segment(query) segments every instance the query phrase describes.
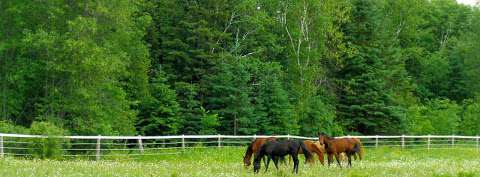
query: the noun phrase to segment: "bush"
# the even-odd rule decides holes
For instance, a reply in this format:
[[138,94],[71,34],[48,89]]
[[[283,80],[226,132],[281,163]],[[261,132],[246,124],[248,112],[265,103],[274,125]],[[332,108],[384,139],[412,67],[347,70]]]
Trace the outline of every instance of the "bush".
[[43,135],[48,137],[46,138],[34,138],[30,139],[31,143],[30,148],[31,153],[34,157],[43,159],[48,158],[58,159],[61,158],[64,150],[62,150],[68,146],[68,142],[66,139],[55,137],[56,136],[61,136],[66,134],[64,130],[58,127],[51,123],[47,122],[33,122],[30,129],[30,134],[35,135]]
[[414,134],[426,134],[445,135],[449,135],[459,133],[459,127],[461,119],[460,116],[461,111],[461,107],[454,102],[447,99],[434,99],[429,101],[424,105],[415,105],[410,107],[407,111],[408,128],[407,129],[408,132]]
[[0,132],[3,133],[10,133],[19,134],[28,133],[28,131],[25,127],[14,125],[12,122],[4,120],[1,120],[0,123]]
[[463,113],[462,128],[461,130],[463,135],[470,135],[475,136],[479,134],[480,130],[480,99],[478,98],[474,100],[465,100]]
[[[23,144],[13,142],[19,140],[21,141],[21,138],[3,137],[4,144],[3,145],[4,147],[8,147],[10,149],[4,149],[5,153],[14,153],[23,154],[27,153],[25,149],[25,145]],[[1,121],[0,122],[0,133],[22,134],[28,134],[28,129],[24,127],[15,125],[10,121],[3,120]]]

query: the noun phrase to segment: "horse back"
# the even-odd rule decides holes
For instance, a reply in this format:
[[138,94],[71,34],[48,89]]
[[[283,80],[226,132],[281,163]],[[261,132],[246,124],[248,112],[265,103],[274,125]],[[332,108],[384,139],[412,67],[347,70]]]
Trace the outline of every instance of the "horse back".
[[[309,150],[310,152],[314,152],[318,154],[318,153],[322,153],[324,152],[324,148],[322,147],[318,141],[305,140],[305,141],[302,142],[305,144],[305,145],[308,151]],[[301,149],[300,148],[300,152],[298,153],[303,153]]]
[[261,147],[267,142],[277,141],[275,137],[270,137],[268,138],[259,138],[255,139],[253,143],[252,148],[253,153],[255,153],[260,150]]
[[289,140],[286,140],[282,141],[274,141],[266,143],[262,148],[267,154],[269,154],[277,156],[283,156],[292,153],[298,153],[298,150],[300,146],[297,142]]
[[355,143],[349,138],[341,138],[333,140],[330,146],[334,147],[333,148],[329,148],[329,151],[333,151],[333,153],[336,153],[349,152],[353,150],[355,146]]

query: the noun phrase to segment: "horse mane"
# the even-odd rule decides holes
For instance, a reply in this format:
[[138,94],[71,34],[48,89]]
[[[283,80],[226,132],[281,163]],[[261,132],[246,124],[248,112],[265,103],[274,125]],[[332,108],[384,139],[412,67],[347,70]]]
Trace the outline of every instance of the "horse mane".
[[325,137],[329,140],[335,140],[335,138],[333,137],[331,137],[327,135]]
[[335,140],[335,138],[331,137],[326,134],[322,132],[322,133],[317,134],[320,136],[324,136],[327,140]]

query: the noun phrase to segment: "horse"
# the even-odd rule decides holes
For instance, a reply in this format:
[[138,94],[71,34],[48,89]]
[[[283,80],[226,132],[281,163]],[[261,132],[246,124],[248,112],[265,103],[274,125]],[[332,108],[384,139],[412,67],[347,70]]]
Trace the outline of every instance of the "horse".
[[329,167],[330,165],[333,160],[333,155],[335,155],[336,160],[339,166],[341,167],[340,161],[340,155],[343,151],[347,156],[348,162],[348,164],[351,168],[351,156],[356,154],[354,153],[356,153],[360,154],[361,150],[361,144],[358,143],[350,138],[339,138],[337,139],[330,137],[323,133],[318,133],[319,140],[320,144],[324,146],[326,151],[328,155],[328,163]]
[[354,154],[353,156],[355,160],[357,160],[357,155],[358,157],[358,159],[361,160],[362,160],[363,156],[363,150],[361,140],[358,138],[349,138],[352,143],[356,144],[360,147],[359,151]]
[[[318,158],[322,165],[324,165],[324,155],[325,151],[322,145],[317,141],[305,140],[303,142],[308,150],[312,153],[313,153],[317,154]],[[307,161],[312,164],[315,163],[315,160],[312,158]],[[303,154],[303,150],[300,149],[300,150],[299,154]]]
[[[260,150],[261,146],[267,142],[273,141],[277,141],[275,137],[270,137],[268,138],[257,138],[252,141],[247,148],[246,152],[245,153],[243,161],[244,161],[244,166],[246,167],[250,166],[251,162],[251,158],[253,154],[254,155]],[[266,164],[266,159],[264,159],[264,163]]]
[[254,159],[254,173],[258,173],[260,169],[260,161],[264,156],[268,156],[268,158],[265,171],[269,170],[268,169],[269,163],[271,159],[272,159],[277,170],[278,170],[278,160],[289,154],[293,160],[294,164],[293,172],[298,173],[299,160],[298,155],[301,148],[305,156],[306,162],[309,161],[312,155],[303,142],[295,140],[284,140],[282,141],[271,141],[264,144],[257,153]]
[[[354,159],[355,160],[360,159],[358,160],[362,160],[363,156],[363,148],[360,148],[360,151],[352,155]],[[348,162],[347,156],[344,151],[343,153],[340,154],[340,161],[343,161]],[[360,139],[356,138],[348,138],[354,143],[359,144],[360,147],[362,147],[362,143],[361,143]]]

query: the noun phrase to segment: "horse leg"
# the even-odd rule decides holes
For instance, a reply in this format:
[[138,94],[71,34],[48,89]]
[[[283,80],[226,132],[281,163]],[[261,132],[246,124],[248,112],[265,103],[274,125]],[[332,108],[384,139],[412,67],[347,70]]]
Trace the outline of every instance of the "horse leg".
[[[315,160],[313,152],[314,154],[313,150],[312,152],[311,156],[312,155],[310,160],[309,158],[309,163],[314,164],[315,164]],[[314,152],[317,154],[318,156],[318,152]]]
[[285,157],[286,156],[282,157],[278,160],[282,163],[280,164],[282,164],[286,165],[287,161],[286,163]]
[[280,157],[275,157],[273,160],[275,166],[278,171],[278,164],[277,166],[278,162],[278,161]]
[[328,154],[328,166],[330,167],[331,164],[333,160],[333,154]]
[[351,153],[347,153],[348,163],[350,168],[352,166],[351,161],[351,156],[352,154]]
[[292,156],[291,154],[294,163],[294,167],[293,172],[297,174],[298,174],[298,168],[299,164],[298,153],[297,155],[293,154]]
[[266,165],[265,172],[267,172],[269,165],[271,159],[275,157],[269,155],[266,161]]
[[266,167],[267,165],[267,161],[271,160],[269,158],[269,156],[264,156],[263,158],[263,162]]
[[339,153],[336,153],[335,156],[337,162],[340,168],[342,168],[340,161],[340,157]]

